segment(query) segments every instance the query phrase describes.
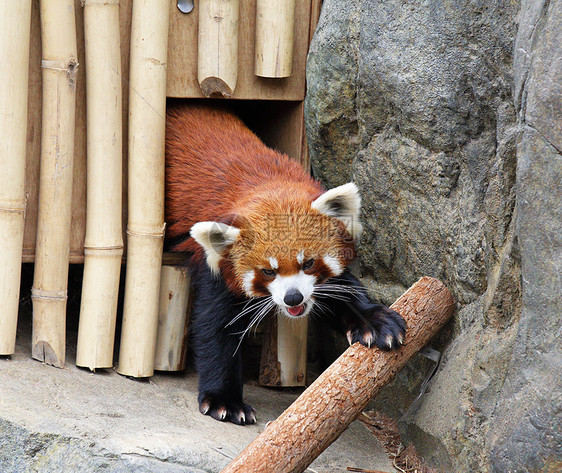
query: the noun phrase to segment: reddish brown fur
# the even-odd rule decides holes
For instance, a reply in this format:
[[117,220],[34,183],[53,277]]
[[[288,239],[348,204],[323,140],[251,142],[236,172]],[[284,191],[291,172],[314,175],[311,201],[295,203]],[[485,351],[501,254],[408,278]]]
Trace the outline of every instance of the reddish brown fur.
[[[354,254],[353,243],[343,224],[312,209],[311,202],[324,192],[322,186],[310,177],[297,162],[282,154],[267,147],[234,115],[224,110],[202,106],[182,105],[170,107],[167,114],[166,145],[166,207],[167,237],[171,239],[187,235],[194,224],[201,221],[220,221],[241,228],[241,244],[234,245],[220,263],[221,273],[231,288],[240,293],[240,279],[244,270],[266,266],[267,256],[275,256],[279,261],[279,273],[297,271],[295,256],[299,249],[305,249],[305,258],[315,258],[329,253],[336,254],[345,267]],[[198,261],[204,258],[203,250],[191,237],[175,246],[173,250],[192,252]],[[280,253],[279,244],[285,243],[289,251],[285,254]],[[342,250],[347,256],[342,257]]]

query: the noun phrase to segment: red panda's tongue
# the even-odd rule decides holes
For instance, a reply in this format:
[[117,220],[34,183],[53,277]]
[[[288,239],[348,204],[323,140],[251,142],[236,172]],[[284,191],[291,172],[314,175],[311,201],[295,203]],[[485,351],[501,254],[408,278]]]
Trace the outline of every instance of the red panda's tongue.
[[303,304],[296,306],[287,308],[288,312],[293,316],[297,316],[301,315],[304,311],[304,304]]

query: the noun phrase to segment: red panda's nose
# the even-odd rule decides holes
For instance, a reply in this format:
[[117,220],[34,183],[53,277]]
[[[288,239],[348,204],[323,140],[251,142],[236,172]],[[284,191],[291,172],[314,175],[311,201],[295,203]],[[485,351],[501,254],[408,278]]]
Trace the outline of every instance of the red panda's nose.
[[296,306],[302,303],[302,302],[304,298],[302,294],[299,290],[295,289],[290,289],[285,295],[283,301],[289,306]]

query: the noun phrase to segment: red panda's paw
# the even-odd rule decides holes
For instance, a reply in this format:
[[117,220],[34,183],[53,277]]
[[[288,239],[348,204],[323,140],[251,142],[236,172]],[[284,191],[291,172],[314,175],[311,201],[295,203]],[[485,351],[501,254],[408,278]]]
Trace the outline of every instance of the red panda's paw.
[[398,349],[403,343],[406,331],[406,324],[403,318],[395,311],[383,305],[376,305],[372,312],[366,316],[362,317],[361,321],[349,326],[346,335],[350,345],[356,342],[368,347],[376,346],[383,350],[387,350]]
[[205,394],[199,404],[199,409],[202,414],[210,416],[216,420],[227,422],[231,422],[237,425],[246,425],[256,423],[255,409],[248,405],[240,401],[234,401],[225,399],[213,394]]

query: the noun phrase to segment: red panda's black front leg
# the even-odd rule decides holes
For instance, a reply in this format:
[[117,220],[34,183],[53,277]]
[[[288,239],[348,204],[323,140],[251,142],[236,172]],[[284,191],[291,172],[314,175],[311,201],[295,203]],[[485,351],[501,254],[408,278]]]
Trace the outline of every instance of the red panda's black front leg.
[[213,276],[206,267],[197,270],[193,276],[195,291],[195,299],[192,314],[192,339],[199,378],[199,409],[202,414],[209,415],[217,420],[230,422],[240,425],[256,423],[255,410],[243,402],[243,385],[241,355],[239,348],[240,334],[244,329],[244,320],[239,320],[234,324],[227,326],[241,310],[240,300],[229,291],[222,279]]
[[[357,342],[370,347],[375,345],[381,349],[386,350],[397,349],[403,342],[406,330],[406,324],[403,318],[398,313],[386,306],[374,302],[368,297],[365,289],[360,282],[349,270],[345,270],[341,275],[330,279],[324,284],[333,286],[329,291],[324,291],[330,310],[336,318],[337,327],[344,332],[350,344]],[[328,297],[329,293],[335,297]]]

